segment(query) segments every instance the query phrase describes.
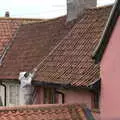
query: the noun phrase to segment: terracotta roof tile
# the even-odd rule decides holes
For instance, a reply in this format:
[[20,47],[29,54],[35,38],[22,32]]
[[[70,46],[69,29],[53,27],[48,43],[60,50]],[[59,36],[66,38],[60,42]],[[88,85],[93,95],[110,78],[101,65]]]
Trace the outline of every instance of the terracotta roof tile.
[[[88,115],[87,117],[85,110],[86,108],[81,107],[81,105],[77,104],[70,104],[72,105],[68,104],[70,105],[37,105],[25,106],[11,107],[7,108],[9,107],[4,107],[0,108],[0,120],[86,120],[88,119]],[[89,115],[89,117],[94,117],[91,115]]]
[[50,83],[67,84],[77,87],[82,86],[87,86],[94,81],[99,78],[99,65],[95,65],[91,58],[92,53],[99,40],[104,28],[111,10],[112,6],[108,6],[106,7],[90,9],[86,10],[86,11],[83,17],[78,19],[75,25],[72,27],[73,24],[68,25],[65,25],[65,19],[64,21],[62,17],[58,20],[54,20],[50,22],[31,24],[25,25],[21,27],[15,39],[14,43],[11,48],[8,52],[4,60],[0,70],[0,79],[17,79],[18,77],[19,72],[24,71],[30,71],[39,64],[42,59],[51,51],[54,46],[58,45],[51,55],[50,54],[46,60],[40,66],[35,78],[36,81],[46,82]]
[[41,66],[40,66],[35,79],[40,81],[44,81],[49,83],[68,84],[79,87],[80,86],[87,86],[94,81],[99,78],[99,65],[95,65],[91,57],[93,51],[99,40],[107,21],[109,14],[111,10],[112,6],[108,6],[106,7],[96,8],[87,10],[82,18],[83,19],[78,20],[77,22],[69,33],[51,55],[48,56],[48,57]]
[[31,19],[17,18],[0,18],[0,53],[1,55],[4,49],[8,44],[8,43],[13,37],[16,31],[21,25],[21,24],[25,24],[33,22],[39,22],[44,20],[38,19]]
[[66,17],[64,16],[56,19],[55,19],[42,22],[32,23],[24,25],[22,25],[19,29],[18,33],[17,33],[15,38],[12,43],[13,43],[11,47],[8,51],[2,63],[0,70],[0,79],[18,79],[19,72],[24,71],[31,71],[44,57],[48,55],[48,54],[54,47],[57,43],[61,41],[71,28],[73,26],[74,22],[72,23],[66,24]]

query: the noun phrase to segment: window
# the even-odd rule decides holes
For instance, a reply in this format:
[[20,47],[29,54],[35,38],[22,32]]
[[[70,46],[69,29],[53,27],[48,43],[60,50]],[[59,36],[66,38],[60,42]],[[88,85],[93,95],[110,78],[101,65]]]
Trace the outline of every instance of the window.
[[15,104],[16,102],[16,90],[14,89],[14,85],[10,85],[9,88],[9,96],[10,96],[9,100],[10,104]]
[[56,102],[59,104],[64,104],[64,93],[57,91],[56,92]]
[[3,104],[1,96],[0,97],[0,106],[3,106]]
[[44,88],[44,104],[63,104],[64,102],[64,94],[61,92],[55,90],[57,89],[51,88]]
[[0,106],[5,106],[6,104],[5,100],[6,92],[5,94],[6,88],[7,87],[2,87],[5,85],[1,84],[3,85],[0,85]]
[[18,105],[19,103],[19,85],[14,84],[10,84],[9,87],[9,92],[8,90],[9,94],[9,105]]
[[56,101],[55,93],[55,89],[53,88],[44,88],[44,104],[54,104]]

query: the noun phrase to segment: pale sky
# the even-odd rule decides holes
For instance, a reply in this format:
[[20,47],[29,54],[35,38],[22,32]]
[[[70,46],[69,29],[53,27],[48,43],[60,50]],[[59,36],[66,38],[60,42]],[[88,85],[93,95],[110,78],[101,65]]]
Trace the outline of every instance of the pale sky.
[[[3,17],[5,12],[5,11],[9,11],[10,12],[10,16],[13,17],[17,17],[38,18],[52,18],[64,15],[66,14],[66,0],[1,0],[0,5],[0,17]],[[108,5],[106,4],[111,4],[116,0],[98,0],[97,4],[99,5],[97,6]]]

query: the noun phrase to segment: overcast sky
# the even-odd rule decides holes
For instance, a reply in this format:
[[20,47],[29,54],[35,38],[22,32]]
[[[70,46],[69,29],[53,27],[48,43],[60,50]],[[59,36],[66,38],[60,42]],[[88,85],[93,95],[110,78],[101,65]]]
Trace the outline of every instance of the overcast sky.
[[[9,11],[10,12],[10,16],[13,17],[21,17],[38,18],[50,18],[57,17],[63,15],[67,14],[66,13],[66,0],[2,0],[0,3],[0,15],[1,17],[4,16],[5,11]],[[98,6],[100,6],[108,4],[112,4],[115,0],[98,0]]]

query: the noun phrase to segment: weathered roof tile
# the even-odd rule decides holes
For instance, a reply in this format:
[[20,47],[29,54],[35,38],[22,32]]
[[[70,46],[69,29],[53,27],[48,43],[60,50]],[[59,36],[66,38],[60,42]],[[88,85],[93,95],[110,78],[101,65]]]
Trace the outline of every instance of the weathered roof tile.
[[24,25],[22,25],[16,35],[15,39],[14,39],[10,48],[7,52],[6,56],[5,56],[1,66],[0,69],[0,78],[3,79],[18,79],[19,72],[24,71],[31,71],[39,62],[43,60],[45,56],[47,56],[50,51],[61,41],[71,28],[72,27],[74,23],[72,23],[66,24],[66,17],[64,16],[56,19],[55,19],[42,22],[32,23]]
[[91,58],[93,50],[99,41],[101,35],[106,24],[109,14],[111,10],[112,6],[108,6],[106,7],[96,8],[87,10],[81,20],[80,18],[69,33],[60,44],[54,51],[44,62],[41,66],[40,66],[35,79],[39,81],[51,82],[61,84],[69,84],[73,86],[79,87],[80,86],[87,86],[91,83],[97,79],[99,79],[99,65],[95,65]]
[[[111,10],[112,6],[106,6],[108,7],[104,7],[91,9],[86,10],[86,11],[83,17],[78,18],[78,19],[74,26],[72,25],[74,24],[65,24],[65,19],[64,17],[46,22],[24,25],[20,28],[18,33],[11,48],[10,49],[7,53],[7,54],[0,69],[0,79],[18,79],[18,76],[19,72],[24,71],[30,71],[43,60],[44,57],[48,55],[47,59],[45,59],[43,63],[40,65],[34,80],[44,82],[50,83],[67,84],[77,87],[82,86],[87,86],[94,81],[99,78],[99,65],[95,65],[91,58],[93,50],[99,41],[101,35],[106,24],[109,14]],[[53,49],[55,50],[50,55],[49,52]],[[56,46],[57,45],[55,49],[54,47]]]

